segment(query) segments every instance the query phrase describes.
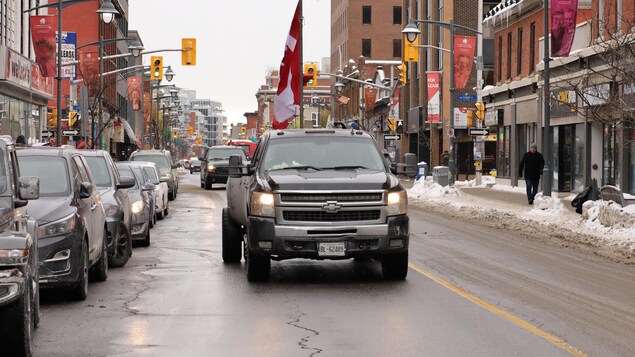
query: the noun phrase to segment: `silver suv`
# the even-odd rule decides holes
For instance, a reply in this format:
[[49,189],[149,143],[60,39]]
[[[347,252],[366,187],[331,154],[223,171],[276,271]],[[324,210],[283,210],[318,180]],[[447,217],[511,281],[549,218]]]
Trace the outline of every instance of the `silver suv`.
[[161,172],[161,181],[167,182],[168,186],[168,196],[169,200],[173,200],[176,198],[178,190],[178,184],[177,169],[178,165],[173,162],[170,151],[166,150],[137,150],[131,154],[129,161],[142,161],[155,163]]

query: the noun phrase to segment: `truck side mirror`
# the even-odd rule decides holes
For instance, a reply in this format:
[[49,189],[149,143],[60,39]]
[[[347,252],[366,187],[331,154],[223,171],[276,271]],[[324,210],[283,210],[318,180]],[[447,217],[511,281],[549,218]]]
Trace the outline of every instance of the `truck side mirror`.
[[229,176],[232,178],[238,178],[242,177],[242,165],[243,167],[242,157],[238,155],[231,155],[229,159]]
[[92,195],[93,191],[93,185],[89,182],[82,182],[80,185],[80,190],[79,195],[80,193],[80,198],[85,199],[83,198],[88,198]]
[[39,187],[39,178],[35,177],[19,177],[19,191],[18,195],[19,199],[24,200],[31,200],[38,199],[40,190]]

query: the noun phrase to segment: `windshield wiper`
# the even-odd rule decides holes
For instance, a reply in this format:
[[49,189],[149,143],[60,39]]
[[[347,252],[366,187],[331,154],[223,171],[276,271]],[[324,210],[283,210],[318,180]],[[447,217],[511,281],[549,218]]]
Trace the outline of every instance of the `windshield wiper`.
[[328,167],[324,167],[323,169],[342,170],[347,170],[364,169],[368,169],[367,167],[359,165],[349,165],[347,166],[340,166]]
[[314,166],[306,165],[300,165],[296,166],[292,166],[277,168],[273,169],[269,169],[268,171],[287,170],[293,169],[294,170],[303,170],[312,169],[318,171],[322,171],[322,169]]

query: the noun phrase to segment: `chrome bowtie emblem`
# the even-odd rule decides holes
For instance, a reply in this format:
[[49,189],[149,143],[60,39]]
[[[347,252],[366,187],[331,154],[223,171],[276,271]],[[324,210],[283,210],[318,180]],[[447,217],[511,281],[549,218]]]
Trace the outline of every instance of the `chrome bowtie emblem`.
[[330,213],[334,213],[338,211],[341,207],[341,205],[338,205],[336,201],[328,201],[326,205],[322,206],[322,209]]

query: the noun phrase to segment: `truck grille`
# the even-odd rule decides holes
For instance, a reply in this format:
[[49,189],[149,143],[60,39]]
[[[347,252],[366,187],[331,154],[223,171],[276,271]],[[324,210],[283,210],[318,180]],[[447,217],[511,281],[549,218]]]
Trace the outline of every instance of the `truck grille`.
[[284,211],[283,216],[284,220],[289,221],[320,222],[330,222],[353,221],[367,221],[378,220],[381,214],[381,210],[362,210],[360,211],[343,211],[332,213],[321,211]]
[[382,201],[382,193],[342,193],[340,194],[281,194],[281,202],[325,202],[329,201],[346,202],[363,202]]

